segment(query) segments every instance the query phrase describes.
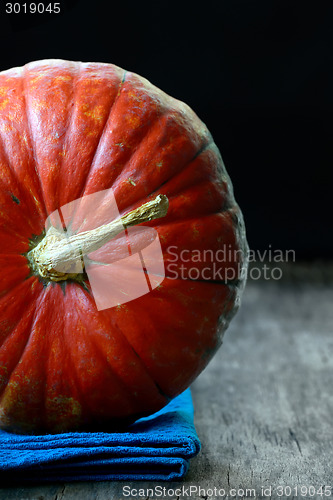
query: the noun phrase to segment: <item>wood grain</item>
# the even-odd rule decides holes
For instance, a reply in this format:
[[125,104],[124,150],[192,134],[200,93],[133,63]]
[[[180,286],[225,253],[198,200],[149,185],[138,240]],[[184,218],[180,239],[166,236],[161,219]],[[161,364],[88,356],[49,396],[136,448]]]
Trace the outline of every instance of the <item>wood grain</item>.
[[[278,496],[278,487],[333,486],[333,455],[332,450],[333,420],[333,289],[332,272],[326,272],[294,266],[285,279],[278,281],[253,281],[248,283],[241,309],[226,334],[222,348],[193,386],[196,428],[202,443],[202,451],[198,457],[192,460],[190,470],[185,480],[180,483],[131,483],[133,488],[148,489],[158,485],[170,489],[194,486],[201,487],[203,491],[187,495],[174,495],[166,498],[190,498],[194,500],[227,497],[207,494],[208,489],[223,489],[227,493],[232,489],[249,490],[232,498],[253,498],[253,488],[257,498],[330,498],[321,495],[301,495],[301,491]],[[9,500],[112,500],[124,499],[122,488],[130,483],[97,483],[61,484],[41,486],[1,488],[0,499]],[[262,495],[262,489],[272,486],[272,495]],[[158,498],[151,495],[140,498]]]

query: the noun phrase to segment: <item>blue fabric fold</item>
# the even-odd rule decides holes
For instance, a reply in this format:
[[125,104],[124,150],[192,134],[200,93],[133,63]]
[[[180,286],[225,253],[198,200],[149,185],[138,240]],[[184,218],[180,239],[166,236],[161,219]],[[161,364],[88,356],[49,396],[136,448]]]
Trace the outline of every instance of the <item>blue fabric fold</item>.
[[66,481],[145,480],[168,481],[178,480],[185,476],[189,466],[189,459],[198,454],[201,446],[193,423],[193,406],[189,388],[160,411],[148,417],[142,418],[130,426],[126,432],[111,433],[101,432],[80,432],[40,435],[21,435],[0,431],[0,482],[15,480],[15,483],[34,482]]

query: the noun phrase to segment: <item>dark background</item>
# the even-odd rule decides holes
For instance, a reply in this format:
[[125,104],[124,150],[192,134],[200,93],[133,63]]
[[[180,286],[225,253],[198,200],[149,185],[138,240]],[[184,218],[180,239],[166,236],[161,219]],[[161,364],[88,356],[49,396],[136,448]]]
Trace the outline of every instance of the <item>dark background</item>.
[[206,0],[199,3],[179,2],[160,3],[156,1],[61,0],[62,13],[58,15],[5,15],[5,2],[0,0],[1,70],[43,58],[59,58],[87,61],[111,62],[131,71],[137,72],[171,95],[188,103],[208,126],[221,152],[234,185],[236,198],[244,213],[250,248],[262,250],[269,247],[295,250],[297,259],[326,259],[332,256],[333,245],[331,220],[333,177],[332,173],[333,49],[333,2],[251,0]]

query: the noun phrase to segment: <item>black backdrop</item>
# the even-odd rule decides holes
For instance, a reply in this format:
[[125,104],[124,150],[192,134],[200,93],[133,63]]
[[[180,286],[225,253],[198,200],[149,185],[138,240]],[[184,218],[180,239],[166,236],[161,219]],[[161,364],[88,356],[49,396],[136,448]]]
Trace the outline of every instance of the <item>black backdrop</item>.
[[269,246],[280,249],[295,249],[297,259],[331,258],[333,249],[332,200],[333,177],[332,173],[333,49],[333,2],[280,1],[264,0],[231,0],[161,3],[157,1],[60,0],[62,13],[58,15],[5,15],[5,1],[0,0],[1,70],[43,58],[60,58],[87,61],[111,62],[142,75],[171,95],[187,102],[207,125],[220,149],[234,186],[236,198],[244,212],[250,246],[254,249],[263,250]]

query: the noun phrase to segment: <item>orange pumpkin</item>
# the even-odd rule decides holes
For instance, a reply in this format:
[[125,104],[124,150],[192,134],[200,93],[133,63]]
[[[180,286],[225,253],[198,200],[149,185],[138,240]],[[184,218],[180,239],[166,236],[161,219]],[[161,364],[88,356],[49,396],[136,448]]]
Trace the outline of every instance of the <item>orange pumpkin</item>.
[[[139,76],[109,64],[44,60],[0,73],[0,424],[3,429],[23,432],[40,431],[57,432],[95,426],[118,425],[156,411],[189,386],[207,364],[221,343],[222,336],[238,306],[245,279],[247,245],[241,212],[233,197],[232,187],[218,150],[205,126],[188,106],[170,97]],[[161,218],[140,223],[157,231],[163,254],[165,277],[157,287],[136,299],[98,311],[87,274],[71,272],[59,281],[42,273],[34,261],[33,252],[45,237],[45,223],[48,216],[73,201],[107,190],[112,192],[121,217],[162,194],[169,203],[167,214]],[[99,250],[104,255],[111,251],[116,242],[112,239]]]

